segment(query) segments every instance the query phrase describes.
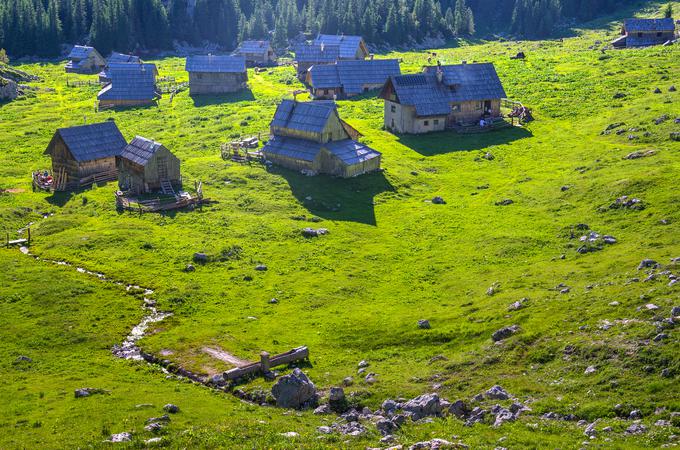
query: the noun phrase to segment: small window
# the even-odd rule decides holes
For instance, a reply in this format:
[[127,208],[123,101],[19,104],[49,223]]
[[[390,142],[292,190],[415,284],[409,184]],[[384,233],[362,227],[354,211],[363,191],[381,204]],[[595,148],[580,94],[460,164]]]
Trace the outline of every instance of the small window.
[[429,121],[427,120],[426,119],[423,123],[424,126],[429,126]]
[[439,126],[439,119],[434,119],[433,121],[433,125],[437,126],[438,124]]
[[391,111],[392,113],[396,113],[396,107],[395,105],[391,105]]
[[368,87],[364,87],[363,92],[365,93],[369,92],[369,88]]

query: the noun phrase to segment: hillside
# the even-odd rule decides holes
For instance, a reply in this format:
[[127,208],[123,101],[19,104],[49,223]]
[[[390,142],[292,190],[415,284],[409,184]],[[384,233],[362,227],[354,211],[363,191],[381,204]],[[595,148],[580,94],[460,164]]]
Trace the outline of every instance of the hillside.
[[[355,382],[344,390],[355,405],[377,410],[384,401],[435,392],[452,402],[470,399],[498,384],[530,408],[516,420],[494,428],[493,421],[466,426],[454,416],[404,424],[394,436],[404,446],[434,438],[461,441],[472,448],[581,448],[585,440],[601,448],[653,448],[677,444],[680,408],[678,335],[670,319],[672,307],[680,306],[680,239],[680,144],[669,137],[679,130],[680,93],[669,89],[680,82],[680,46],[617,51],[600,49],[617,35],[621,14],[588,24],[568,39],[514,42],[468,42],[436,51],[442,62],[493,61],[509,97],[531,107],[536,120],[528,126],[468,137],[449,132],[423,136],[396,136],[382,129],[382,101],[368,95],[339,103],[339,114],[364,135],[362,140],[383,153],[383,172],[348,180],[306,176],[282,169],[226,162],[220,158],[220,144],[242,135],[265,134],[277,103],[302,87],[290,66],[249,74],[248,93],[193,101],[185,91],[153,108],[93,112],[97,86],[68,87],[67,81],[91,79],[63,72],[63,62],[21,65],[16,68],[40,76],[35,96],[0,106],[0,220],[12,239],[31,221],[33,259],[15,249],[0,248],[0,372],[0,448],[100,448],[112,433],[133,432],[131,447],[142,448],[155,434],[144,429],[147,418],[161,415],[167,402],[179,406],[157,444],[175,448],[359,448],[385,446],[374,425],[358,436],[318,432],[338,417],[259,406],[163,372],[160,366],[114,358],[110,352],[144,316],[142,289],[126,289],[127,284],[151,289],[158,309],[174,315],[151,326],[151,334],[140,341],[141,348],[194,372],[212,375],[233,367],[203,350],[214,347],[240,359],[257,360],[262,350],[275,354],[306,344],[311,362],[302,368],[324,395],[350,375]],[[113,182],[74,194],[31,192],[31,171],[50,166],[43,152],[57,127],[97,122],[114,118],[127,140],[139,134],[159,141],[180,157],[185,185],[203,181],[205,195],[216,202],[199,210],[162,215],[116,212]],[[379,55],[403,59],[402,72],[415,72],[428,62],[426,51]],[[186,80],[183,58],[155,59],[161,75]],[[580,237],[592,231],[614,237],[616,242],[582,254]],[[216,259],[189,272],[183,270],[197,251]],[[239,387],[247,392],[270,391],[273,382],[258,379]],[[328,228],[330,234],[309,240],[300,232],[307,226]],[[492,333],[517,324],[518,332],[496,343]],[[106,391],[86,398],[74,398],[74,390],[89,387]],[[621,196],[639,199],[645,208],[617,206]],[[486,399],[472,405],[509,407],[511,402]],[[584,433],[593,421],[598,434],[590,440]],[[640,264],[647,258],[659,263],[657,270]],[[369,363],[367,373],[356,373],[362,359]],[[526,60],[510,60],[519,50],[528,54]],[[430,321],[430,330],[417,327],[422,318]],[[444,197],[446,205],[432,204],[434,196]],[[82,271],[102,273],[110,283]],[[647,156],[626,158],[637,151]]]

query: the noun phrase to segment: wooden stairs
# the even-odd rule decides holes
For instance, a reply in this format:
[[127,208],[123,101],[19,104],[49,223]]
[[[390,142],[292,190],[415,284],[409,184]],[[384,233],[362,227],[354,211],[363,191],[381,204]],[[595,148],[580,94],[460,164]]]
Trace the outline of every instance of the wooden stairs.
[[167,180],[161,180],[160,182],[161,190],[163,194],[176,196],[176,193],[171,183]]

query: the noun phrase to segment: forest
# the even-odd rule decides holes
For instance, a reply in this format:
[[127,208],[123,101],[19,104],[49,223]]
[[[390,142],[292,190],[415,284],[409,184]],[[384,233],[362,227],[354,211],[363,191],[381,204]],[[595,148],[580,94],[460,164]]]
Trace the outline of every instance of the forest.
[[250,38],[271,38],[278,49],[287,48],[290,39],[305,33],[341,33],[362,35],[371,44],[408,45],[434,37],[449,39],[459,36],[487,36],[502,33],[525,38],[542,38],[556,35],[561,24],[574,19],[582,21],[591,19],[629,0],[336,0],[4,0],[0,5],[0,48],[5,48],[10,55],[49,57],[61,54],[61,44],[89,43],[105,54],[113,50],[146,53],[172,48],[173,40],[198,45],[207,42],[217,44],[225,51],[232,50],[240,40]]

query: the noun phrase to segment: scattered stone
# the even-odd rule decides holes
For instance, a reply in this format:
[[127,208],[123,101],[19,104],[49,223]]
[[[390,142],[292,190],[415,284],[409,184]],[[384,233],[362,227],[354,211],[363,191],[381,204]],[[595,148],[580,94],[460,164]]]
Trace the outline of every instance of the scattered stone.
[[169,413],[174,414],[178,413],[180,409],[179,408],[179,407],[173,404],[166,404],[163,408],[163,410]]
[[155,438],[151,438],[144,441],[144,443],[148,445],[151,444],[156,444],[161,442],[162,441],[162,437],[153,437]]
[[280,433],[280,435],[285,437],[288,438],[295,438],[299,436],[299,433],[291,431],[289,432]]
[[102,389],[96,388],[79,388],[81,389],[76,389],[74,392],[75,398],[77,398],[88,397],[95,394],[102,394],[106,392]]
[[463,444],[458,443],[456,444],[450,442],[443,439],[436,438],[429,441],[418,442],[410,446],[408,450],[439,450],[459,448],[469,448]]
[[323,434],[331,434],[333,433],[333,429],[331,427],[327,426],[321,426],[317,428],[317,431]]
[[519,331],[520,327],[517,325],[511,325],[513,326],[504,327],[496,331],[492,335],[492,340],[496,342],[503,340],[508,338]]
[[656,87],[653,92],[656,94],[661,94],[662,92],[660,88]]
[[366,383],[371,384],[371,385],[376,383],[378,381],[376,377],[377,377],[377,374],[373,373],[368,373],[370,374],[367,374],[364,380]]
[[273,298],[269,300],[269,304],[278,304],[279,302],[280,301],[276,298]]
[[302,231],[302,235],[305,237],[309,238],[313,237],[317,237],[328,234],[329,232],[327,229],[323,228],[316,229],[310,228],[304,228]]
[[669,88],[669,92],[676,92],[677,90],[675,86],[673,85],[672,84]]
[[564,192],[568,191],[571,187],[567,185],[565,185],[560,188],[560,189],[563,193]]
[[528,301],[528,298],[523,298],[511,304],[508,308],[509,311],[516,311],[523,308]]
[[29,357],[24,355],[21,355],[17,357],[15,361],[16,363],[23,362],[33,362],[32,358]]
[[663,115],[654,120],[655,125],[659,125],[666,121],[670,119],[670,117],[666,114]]
[[132,439],[132,434],[128,432],[121,432],[123,433],[112,434],[108,440],[110,442],[116,443],[123,442],[130,442]]
[[596,424],[597,424],[597,420],[586,426],[585,431],[584,429],[584,434],[590,438],[593,438],[597,436],[597,432],[595,428]]
[[636,198],[630,198],[627,196],[623,196],[616,199],[615,202],[610,205],[608,209],[620,209],[641,210],[645,209],[645,205],[640,199]]
[[658,334],[653,338],[654,343],[655,342],[659,342],[668,338],[669,337],[668,334],[662,333]]
[[460,419],[467,417],[470,413],[470,409],[468,405],[464,401],[460,400],[457,400],[451,404],[448,409],[449,413],[455,416]]
[[646,259],[642,260],[638,267],[638,271],[646,268],[656,268],[660,265],[654,260],[650,259]]
[[589,375],[594,373],[597,372],[597,367],[595,366],[589,366],[585,369],[584,374]]
[[504,422],[514,421],[516,418],[514,414],[509,410],[500,406],[501,405],[496,405],[492,408],[491,413],[495,415],[495,419],[494,422],[493,427],[497,427],[501,426]]
[[207,254],[198,252],[193,255],[193,260],[195,263],[204,264],[208,262],[209,260]]
[[435,204],[446,204],[446,202],[443,198],[439,196],[435,196],[432,200],[432,203]]
[[646,309],[651,311],[655,311],[659,309],[659,306],[658,306],[654,304],[648,303],[650,304],[646,304],[645,307]]
[[268,269],[268,267],[266,265],[262,264],[257,264],[255,268],[256,271],[267,271]]
[[413,418],[413,420],[418,420],[426,417],[437,416],[441,415],[443,408],[439,395],[435,393],[428,394],[424,394],[407,402],[402,406],[402,410]]
[[367,361],[363,360],[358,363],[358,368],[364,368],[369,367],[369,363]]
[[475,407],[470,413],[465,423],[466,426],[471,426],[476,423],[480,423],[484,421],[485,417],[489,412],[479,407]]
[[642,418],[642,414],[641,411],[637,410],[632,410],[634,411],[631,411],[628,418],[631,420],[635,420],[640,419]]
[[508,206],[514,204],[514,201],[511,199],[505,199],[495,203],[496,206]]
[[324,404],[319,406],[313,411],[313,414],[318,415],[322,415],[331,414],[332,412],[330,407],[328,404]]
[[492,153],[488,152],[487,151],[483,157],[483,158],[490,161],[495,159],[495,157]]
[[165,426],[161,423],[157,422],[152,422],[144,427],[145,430],[150,432],[157,433],[161,431],[164,427]]
[[187,264],[184,270],[184,272],[190,273],[188,272],[194,272],[196,270],[194,265],[189,263],[190,264]]
[[510,394],[506,391],[500,385],[495,385],[485,392],[485,396],[487,399],[498,400],[506,400],[510,398]]
[[343,385],[346,387],[351,386],[353,383],[354,382],[353,377],[349,376],[343,379]]
[[431,326],[429,320],[423,319],[422,319],[418,321],[418,328],[421,329],[431,329]]
[[626,429],[625,434],[632,435],[637,435],[645,433],[647,429],[644,425],[637,423],[635,423],[631,425]]
[[626,94],[621,92],[618,92],[613,95],[614,100],[615,99],[621,99],[626,97]]
[[625,125],[625,122],[617,122],[619,123],[614,123],[610,124],[606,127],[604,131],[610,131],[614,129],[619,128]]
[[614,302],[610,302],[609,305],[610,306],[619,306],[620,304],[620,302],[616,301],[612,301]]
[[680,306],[674,306],[671,311],[671,317],[680,317]]
[[285,408],[301,409],[310,406],[314,406],[318,400],[318,396],[314,385],[303,372],[299,368],[295,368],[293,372],[280,378],[272,389],[272,394],[276,400],[276,405]]

